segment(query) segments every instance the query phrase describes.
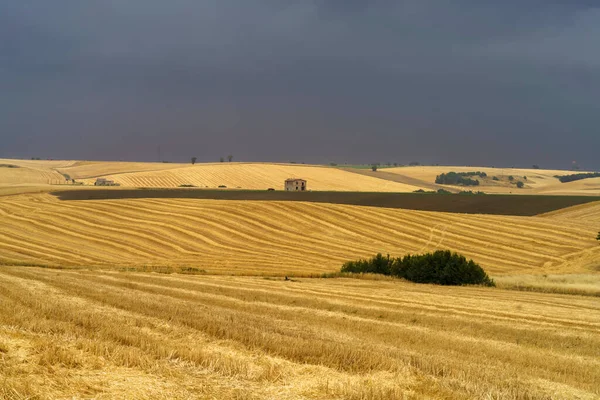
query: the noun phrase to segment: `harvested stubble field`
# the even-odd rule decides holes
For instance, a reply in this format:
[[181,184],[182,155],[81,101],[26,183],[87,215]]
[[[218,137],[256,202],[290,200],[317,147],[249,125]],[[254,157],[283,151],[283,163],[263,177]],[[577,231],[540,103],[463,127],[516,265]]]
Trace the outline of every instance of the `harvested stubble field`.
[[600,394],[600,304],[593,298],[507,291],[499,289],[419,285],[397,281],[379,281],[348,279],[298,279],[291,281],[247,277],[158,275],[75,270],[71,271],[3,266],[0,270],[0,398],[73,398],[172,399],[183,398],[256,399],[399,399],[403,398],[560,399],[596,399]]
[[24,194],[0,198],[0,263],[9,264],[73,267],[84,266],[151,269],[193,267],[203,269],[208,273],[231,274],[265,274],[306,276],[339,270],[344,261],[381,252],[398,255],[444,249],[457,251],[473,259],[494,275],[557,273],[588,273],[596,267],[600,250],[596,240],[597,227],[593,222],[560,220],[549,217],[517,217],[486,215],[471,215],[301,202],[228,201],[187,199],[134,199],[87,201],[61,201],[48,194]]

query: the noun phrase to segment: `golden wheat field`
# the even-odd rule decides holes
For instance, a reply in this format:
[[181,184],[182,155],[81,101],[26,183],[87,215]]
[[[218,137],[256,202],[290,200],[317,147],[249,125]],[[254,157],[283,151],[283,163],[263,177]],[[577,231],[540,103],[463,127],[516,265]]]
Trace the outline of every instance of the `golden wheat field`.
[[3,398],[238,399],[551,399],[597,399],[600,393],[600,304],[595,298],[518,292],[485,288],[439,287],[391,281],[344,279],[296,279],[289,281],[252,277],[194,276],[4,267],[0,268],[0,379]]
[[[517,217],[455,214],[341,205],[294,202],[228,201],[185,199],[131,199],[83,201],[61,201],[49,194],[24,194],[0,197],[0,255],[2,263],[58,266],[177,267],[197,266],[209,273],[298,275],[315,274],[336,271],[345,260],[370,256],[377,252],[399,255],[442,249],[451,249],[472,258],[492,274],[547,273],[587,273],[595,264],[600,254],[596,239],[597,225],[592,222],[546,217]],[[596,210],[600,205],[596,202],[590,209]]]

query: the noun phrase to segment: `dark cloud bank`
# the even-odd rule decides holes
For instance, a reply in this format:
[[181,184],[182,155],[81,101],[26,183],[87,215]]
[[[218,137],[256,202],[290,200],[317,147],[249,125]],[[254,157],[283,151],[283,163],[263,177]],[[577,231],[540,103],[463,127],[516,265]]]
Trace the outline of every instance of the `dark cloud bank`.
[[569,167],[574,159],[586,169],[600,169],[600,10],[591,1],[491,0],[388,1],[328,0],[170,0],[0,0],[0,157],[155,160],[159,146],[163,160],[186,161],[193,155],[206,162],[231,153],[238,160],[318,162],[408,162],[416,159],[424,163]]

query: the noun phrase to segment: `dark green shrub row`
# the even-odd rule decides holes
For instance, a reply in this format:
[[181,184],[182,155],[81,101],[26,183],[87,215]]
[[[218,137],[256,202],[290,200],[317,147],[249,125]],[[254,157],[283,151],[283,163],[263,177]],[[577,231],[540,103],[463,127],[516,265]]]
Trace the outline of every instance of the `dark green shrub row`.
[[454,185],[475,186],[479,186],[479,181],[474,179],[469,178],[471,173],[462,173],[450,172],[446,174],[444,172],[436,177],[435,183],[440,184]]
[[600,177],[600,172],[596,172],[592,173],[580,173],[562,176],[556,176],[560,181],[561,183],[565,183],[584,179],[589,178],[591,178]]
[[412,192],[416,193],[420,193],[439,194],[451,194],[453,193],[449,191],[444,189],[439,189],[436,191],[426,191],[422,189],[419,189]]
[[355,273],[371,273],[399,277],[417,283],[430,283],[442,285],[464,285],[471,284],[476,285],[495,286],[493,281],[480,266],[472,260],[467,260],[464,256],[448,251],[439,250],[435,252],[421,255],[408,255],[403,257],[393,258],[379,254],[368,260],[348,261],[342,267],[340,272]]

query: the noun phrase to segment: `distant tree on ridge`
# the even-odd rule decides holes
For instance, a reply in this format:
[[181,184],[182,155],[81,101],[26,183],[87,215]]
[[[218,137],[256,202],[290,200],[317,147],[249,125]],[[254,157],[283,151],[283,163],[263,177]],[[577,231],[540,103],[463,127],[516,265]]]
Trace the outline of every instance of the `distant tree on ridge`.
[[191,160],[192,165],[194,165],[196,163],[197,159],[197,157],[192,157]]

